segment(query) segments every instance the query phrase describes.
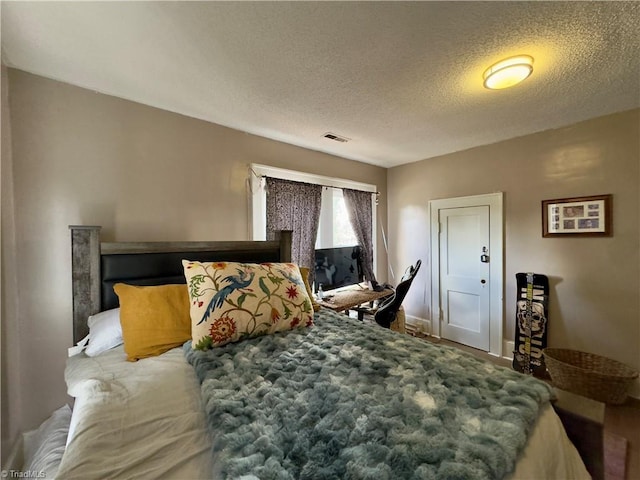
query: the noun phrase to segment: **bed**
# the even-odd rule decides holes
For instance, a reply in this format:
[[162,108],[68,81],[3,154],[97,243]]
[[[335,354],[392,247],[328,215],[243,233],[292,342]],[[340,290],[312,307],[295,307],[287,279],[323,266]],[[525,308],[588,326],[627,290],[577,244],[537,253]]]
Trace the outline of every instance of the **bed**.
[[[128,363],[122,344],[91,357],[83,353],[70,357],[65,371],[68,393],[75,399],[67,445],[58,472],[58,478],[173,478],[177,479],[240,478],[455,478],[572,479],[591,478],[549,404],[551,392],[544,383],[479,360],[452,348],[438,346],[322,309],[313,316],[314,325],[246,339],[205,350],[195,350],[190,340],[159,355]],[[74,298],[74,339],[78,342],[88,330],[87,317],[115,309],[118,299],[112,292],[114,284],[154,285],[186,282],[180,275],[180,259],[210,261],[289,262],[291,237],[286,231],[274,242],[124,243],[102,244],[98,227],[72,227]]]

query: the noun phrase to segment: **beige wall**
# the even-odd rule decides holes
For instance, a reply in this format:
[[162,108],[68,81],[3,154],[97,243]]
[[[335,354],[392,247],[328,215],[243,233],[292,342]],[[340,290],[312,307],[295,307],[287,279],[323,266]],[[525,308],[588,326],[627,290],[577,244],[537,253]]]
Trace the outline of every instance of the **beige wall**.
[[[22,393],[22,427],[30,429],[66,400],[63,373],[67,349],[71,344],[71,289],[69,224],[95,224],[103,226],[104,238],[109,241],[142,240],[233,240],[249,238],[249,208],[246,184],[250,162],[375,184],[386,198],[386,170],[258,137],[212,124],[9,69],[9,88],[12,126],[15,205],[16,261],[19,266],[18,285],[21,298],[19,315],[6,322],[21,325],[19,343],[22,349],[21,384],[2,385],[3,389],[20,388]],[[378,207],[378,221],[386,226],[386,202]],[[386,255],[379,248],[378,265],[386,265]]]
[[[389,256],[392,265],[402,268],[418,258],[428,259],[429,227],[427,207],[429,200],[504,191],[505,235],[505,307],[504,339],[513,341],[515,308],[515,272],[532,271],[548,275],[551,283],[549,345],[583,350],[606,356],[640,368],[640,238],[639,234],[640,200],[640,109],[599,118],[556,130],[552,130],[393,168],[388,171]],[[604,194],[613,193],[613,236],[604,238],[541,238],[541,200]],[[408,315],[431,320],[429,266],[417,278],[405,303]],[[633,396],[640,396],[640,388],[636,382]]]
[[19,304],[17,296],[15,249],[13,202],[11,131],[9,112],[7,70],[3,64],[1,70],[1,156],[0,173],[1,183],[0,187],[1,221],[1,270],[0,283],[1,287],[0,306],[0,353],[1,379],[0,398],[1,412],[0,423],[1,429],[0,460],[4,466],[13,444],[17,438],[21,428],[20,353],[20,343],[14,340],[19,338],[19,322],[8,320],[17,318],[17,308]]
[[[299,148],[9,69],[10,130],[6,110],[6,83],[3,76],[2,125],[2,457],[18,431],[34,427],[54,409],[67,401],[62,374],[71,335],[71,314],[69,224],[100,224],[107,240],[149,240],[248,239],[247,164],[257,163],[375,184],[382,193],[377,222],[389,229],[390,258],[397,276],[417,258],[428,258],[427,202],[431,199],[505,191],[505,339],[513,338],[514,273],[531,269],[551,277],[550,345],[586,349],[639,367],[640,312],[639,220],[640,110],[612,115],[565,128],[524,137],[395,168],[388,170]],[[571,239],[541,239],[540,199],[614,193],[614,236],[610,238]],[[405,304],[410,315],[429,319],[428,264],[424,266]],[[387,264],[382,248],[378,248],[378,266]],[[378,246],[384,245],[378,229]]]

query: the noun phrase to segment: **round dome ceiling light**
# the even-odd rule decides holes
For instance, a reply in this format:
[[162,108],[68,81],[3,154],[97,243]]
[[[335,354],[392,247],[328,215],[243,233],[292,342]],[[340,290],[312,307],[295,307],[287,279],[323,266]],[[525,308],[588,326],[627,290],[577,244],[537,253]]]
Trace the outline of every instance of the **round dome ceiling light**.
[[483,74],[484,84],[485,88],[492,89],[502,89],[511,87],[521,82],[531,75],[533,68],[533,58],[528,55],[519,55],[499,61],[487,69]]

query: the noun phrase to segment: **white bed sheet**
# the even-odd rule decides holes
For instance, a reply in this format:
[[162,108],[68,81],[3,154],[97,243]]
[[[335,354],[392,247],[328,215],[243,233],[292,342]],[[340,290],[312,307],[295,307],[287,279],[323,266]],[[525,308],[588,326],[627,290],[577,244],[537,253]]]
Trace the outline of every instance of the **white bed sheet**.
[[[192,367],[187,362],[180,347],[158,356],[133,363],[126,362],[122,346],[93,358],[82,354],[69,359],[65,373],[69,394],[76,398],[71,423],[67,448],[61,463],[57,478],[68,479],[206,479],[212,476],[211,444],[202,407],[199,385]],[[567,437],[560,420],[549,405],[543,411],[510,479],[517,480],[581,480],[590,478],[576,450]]]
[[68,391],[75,399],[67,446],[57,475],[61,479],[204,479],[210,476],[211,443],[207,430],[198,382],[192,367],[186,361],[181,348],[174,349],[160,356],[127,363],[122,345],[96,357],[88,357],[82,354],[69,358],[65,373]]

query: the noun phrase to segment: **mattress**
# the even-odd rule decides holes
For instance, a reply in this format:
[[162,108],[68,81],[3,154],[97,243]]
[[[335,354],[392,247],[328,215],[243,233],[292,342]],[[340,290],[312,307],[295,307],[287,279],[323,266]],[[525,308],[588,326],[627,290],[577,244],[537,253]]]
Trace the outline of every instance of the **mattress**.
[[[213,470],[210,433],[207,429],[199,385],[193,369],[187,362],[180,347],[159,356],[132,363],[125,361],[125,354],[121,346],[95,357],[90,357],[80,354],[68,360],[65,375],[69,395],[76,397],[67,445],[58,474],[58,478],[71,479],[105,479],[114,478],[158,479],[209,479]],[[558,417],[550,406],[545,406],[510,479],[586,479],[590,478],[577,452],[568,439]]]

